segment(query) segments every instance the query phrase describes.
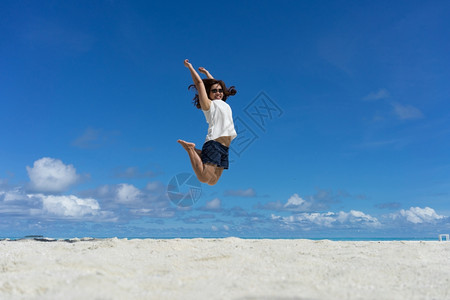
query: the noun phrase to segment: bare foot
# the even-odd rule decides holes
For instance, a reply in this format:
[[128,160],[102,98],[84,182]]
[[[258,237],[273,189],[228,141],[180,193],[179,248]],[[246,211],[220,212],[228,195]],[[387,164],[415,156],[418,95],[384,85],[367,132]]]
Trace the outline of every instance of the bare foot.
[[194,143],[190,143],[183,140],[178,140],[177,142],[181,144],[185,150],[189,151],[191,150],[195,150],[195,145]]

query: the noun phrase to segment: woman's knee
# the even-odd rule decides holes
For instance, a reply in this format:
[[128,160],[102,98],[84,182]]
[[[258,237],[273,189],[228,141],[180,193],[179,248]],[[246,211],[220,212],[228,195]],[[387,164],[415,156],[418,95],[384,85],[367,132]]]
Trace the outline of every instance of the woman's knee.
[[210,184],[210,182],[215,182],[214,185],[217,182],[217,179],[215,175],[207,172],[203,172],[205,173],[198,174],[198,176],[197,177],[200,182],[205,183],[212,185],[214,184]]
[[197,175],[198,180],[203,183],[208,183],[210,180],[210,178],[207,178],[207,177],[203,175],[199,175],[198,177]]
[[218,177],[213,174],[199,174],[201,175],[197,176],[198,180],[203,183],[205,183],[209,185],[215,185],[218,181]]
[[213,178],[207,182],[207,184],[212,186],[216,184],[218,182],[218,178],[216,177]]

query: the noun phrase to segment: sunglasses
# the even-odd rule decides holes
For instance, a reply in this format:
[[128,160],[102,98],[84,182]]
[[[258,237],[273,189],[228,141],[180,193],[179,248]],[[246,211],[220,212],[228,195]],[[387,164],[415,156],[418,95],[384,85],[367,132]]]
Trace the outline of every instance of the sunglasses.
[[223,89],[211,89],[212,94],[213,93],[218,93],[216,92],[223,93]]

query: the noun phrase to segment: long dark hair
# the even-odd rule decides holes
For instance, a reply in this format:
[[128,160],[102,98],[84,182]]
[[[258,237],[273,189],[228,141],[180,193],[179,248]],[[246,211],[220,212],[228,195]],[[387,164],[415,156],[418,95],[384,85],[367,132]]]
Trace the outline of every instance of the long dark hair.
[[[212,79],[202,79],[203,82],[205,86],[206,92],[209,98],[210,91],[212,86],[216,84],[220,84],[223,90],[223,96],[222,101],[226,101],[229,96],[234,96],[237,92],[234,86],[229,87],[228,89],[225,84],[222,80]],[[196,93],[193,99],[193,104],[199,109],[201,109],[198,93]],[[192,89],[197,90],[195,85],[193,84],[188,87],[188,89]]]

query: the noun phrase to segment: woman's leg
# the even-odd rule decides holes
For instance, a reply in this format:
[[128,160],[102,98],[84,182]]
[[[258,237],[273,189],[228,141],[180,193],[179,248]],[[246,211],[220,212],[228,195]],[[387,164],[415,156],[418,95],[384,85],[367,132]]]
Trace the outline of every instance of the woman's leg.
[[208,183],[210,185],[215,185],[218,181],[221,176],[224,169],[224,168],[219,167],[215,167],[215,178],[210,180]]
[[216,175],[216,166],[208,164],[203,164],[203,163],[198,153],[194,143],[190,143],[182,140],[178,140],[178,141],[188,153],[191,163],[193,169],[197,177],[200,182],[207,183],[211,185],[217,183],[218,179]]

